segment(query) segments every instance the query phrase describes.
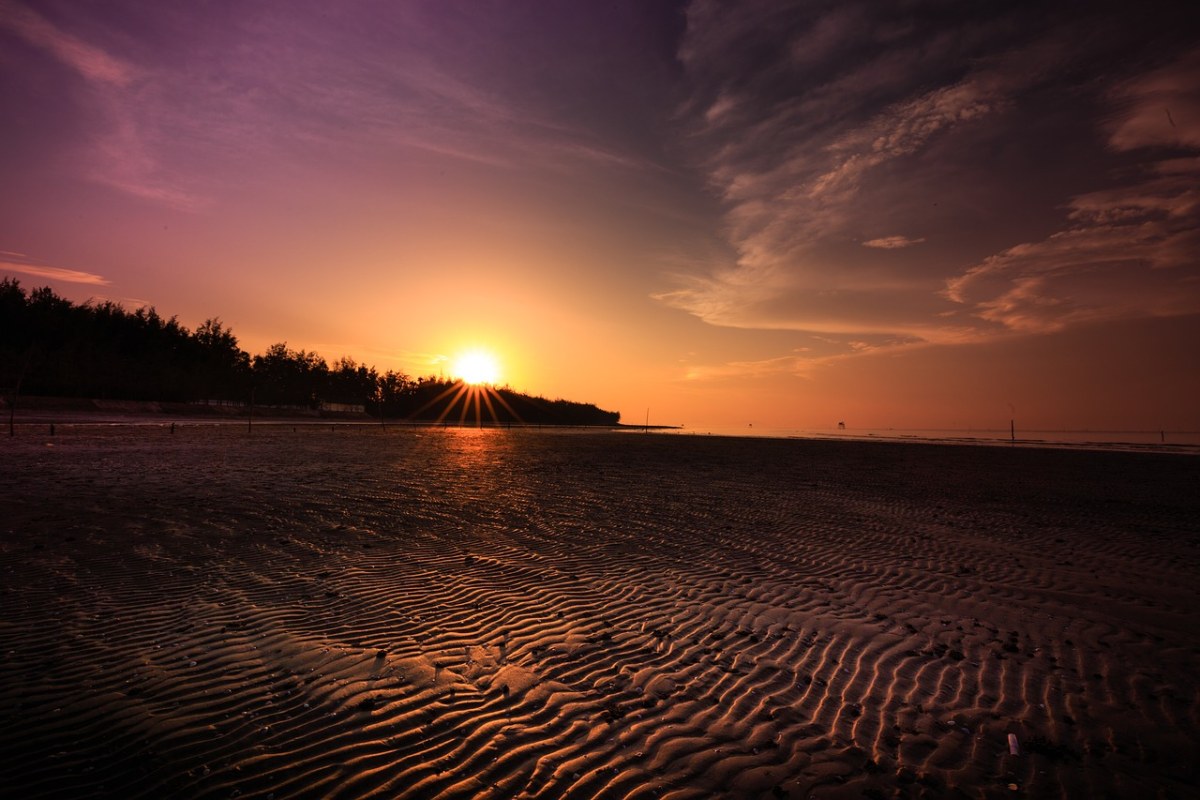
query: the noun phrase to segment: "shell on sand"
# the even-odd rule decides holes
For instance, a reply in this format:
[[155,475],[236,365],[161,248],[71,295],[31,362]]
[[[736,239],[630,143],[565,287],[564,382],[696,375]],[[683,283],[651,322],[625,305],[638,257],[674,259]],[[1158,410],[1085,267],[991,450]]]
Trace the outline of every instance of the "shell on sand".
[[519,430],[263,427],[253,431],[217,426],[60,428],[51,449],[31,434],[0,445],[0,784],[22,797],[773,797],[1012,796],[1011,786],[1035,797],[1186,796],[1197,775],[1200,575],[1200,460],[1170,455]]

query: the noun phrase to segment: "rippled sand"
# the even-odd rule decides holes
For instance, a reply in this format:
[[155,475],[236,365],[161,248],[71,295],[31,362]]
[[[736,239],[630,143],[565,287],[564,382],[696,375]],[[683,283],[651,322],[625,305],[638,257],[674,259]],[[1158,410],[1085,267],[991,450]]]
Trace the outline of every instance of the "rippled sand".
[[1186,797],[1196,788],[1199,747],[1200,459],[1165,455],[569,432],[260,427],[193,427],[61,428],[53,439],[28,433],[0,443],[0,786],[19,797],[545,797]]

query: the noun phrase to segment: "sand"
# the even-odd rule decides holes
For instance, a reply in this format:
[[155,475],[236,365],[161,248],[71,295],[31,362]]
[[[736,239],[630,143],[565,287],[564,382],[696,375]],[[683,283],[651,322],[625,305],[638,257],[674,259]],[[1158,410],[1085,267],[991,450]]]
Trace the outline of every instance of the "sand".
[[263,426],[254,430],[217,426],[61,426],[53,438],[27,431],[0,443],[0,790],[13,797],[393,798],[1190,797],[1197,788],[1200,651],[1200,459],[1188,456],[901,444],[735,439],[628,433]]

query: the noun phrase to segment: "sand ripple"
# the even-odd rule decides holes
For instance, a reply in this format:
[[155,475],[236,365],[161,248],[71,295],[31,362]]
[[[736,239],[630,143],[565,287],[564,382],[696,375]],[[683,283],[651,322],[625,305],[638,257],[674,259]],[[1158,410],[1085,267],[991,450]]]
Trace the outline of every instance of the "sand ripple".
[[26,435],[5,443],[1,469],[0,784],[24,797],[496,798],[991,797],[1187,796],[1197,786],[1200,571],[1200,461],[1166,455],[562,432],[261,427],[252,435],[225,427],[62,428],[53,440]]

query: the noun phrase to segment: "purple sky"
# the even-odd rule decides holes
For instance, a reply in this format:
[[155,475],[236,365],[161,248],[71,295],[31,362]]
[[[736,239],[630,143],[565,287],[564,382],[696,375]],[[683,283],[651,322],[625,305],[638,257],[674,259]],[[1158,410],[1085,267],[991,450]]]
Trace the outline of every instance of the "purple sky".
[[191,326],[220,315],[253,352],[275,341],[417,374],[435,372],[463,346],[494,349],[514,387],[591,401],[639,419],[649,405],[660,422],[820,426],[847,417],[864,425],[977,426],[1006,423],[1013,405],[1034,425],[1200,429],[1200,4],[901,2],[214,2],[175,4],[0,1],[0,273],[71,296],[151,305]]

